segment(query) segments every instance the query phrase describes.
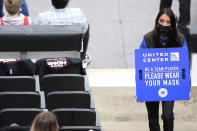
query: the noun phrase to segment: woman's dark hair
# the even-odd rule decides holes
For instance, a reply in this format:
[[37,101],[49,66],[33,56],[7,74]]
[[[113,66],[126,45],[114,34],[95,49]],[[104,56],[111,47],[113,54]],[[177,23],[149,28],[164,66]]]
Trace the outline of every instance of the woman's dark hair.
[[53,6],[57,9],[62,9],[66,7],[69,1],[70,0],[51,0]]
[[179,47],[181,46],[180,43],[177,42],[177,33],[176,24],[176,20],[175,16],[173,12],[170,8],[165,8],[161,9],[156,18],[155,21],[154,33],[153,37],[155,45],[153,46],[156,48],[160,48],[162,47],[162,43],[160,37],[160,32],[158,28],[157,27],[158,21],[161,16],[161,15],[165,14],[170,17],[171,26],[171,30],[168,33],[168,40],[167,40],[168,42],[167,47]]

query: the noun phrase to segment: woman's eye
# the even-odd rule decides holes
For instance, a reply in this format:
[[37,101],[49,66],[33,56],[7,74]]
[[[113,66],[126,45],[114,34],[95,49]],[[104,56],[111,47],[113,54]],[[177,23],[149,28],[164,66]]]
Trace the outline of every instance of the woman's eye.
[[158,20],[162,23],[165,21],[162,19]]

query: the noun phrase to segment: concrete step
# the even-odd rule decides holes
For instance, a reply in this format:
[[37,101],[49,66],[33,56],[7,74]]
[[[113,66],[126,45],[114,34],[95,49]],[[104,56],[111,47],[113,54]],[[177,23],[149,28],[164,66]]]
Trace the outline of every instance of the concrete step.
[[[97,110],[98,110],[101,122],[101,125],[104,127],[105,131],[148,131],[147,111],[146,110],[144,103],[138,104],[140,103],[136,103],[135,98],[135,88],[133,87],[107,87],[109,88],[101,87],[91,87],[92,91],[94,95],[95,105]],[[190,102],[185,104],[184,103],[183,101],[179,101],[175,102],[174,112],[175,114],[175,130],[178,131],[196,131],[197,127],[197,93],[197,88],[192,88],[192,98]],[[161,106],[160,108],[160,115],[161,113]],[[161,120],[161,124],[162,126],[162,122]]]
[[[103,126],[105,131],[149,131],[148,122],[149,121],[143,122],[138,122],[132,121],[134,122],[106,122],[102,123],[102,127]],[[174,131],[196,131],[197,127],[197,126],[196,122],[176,122],[175,120]],[[161,131],[163,131],[162,128],[162,123],[160,123]]]

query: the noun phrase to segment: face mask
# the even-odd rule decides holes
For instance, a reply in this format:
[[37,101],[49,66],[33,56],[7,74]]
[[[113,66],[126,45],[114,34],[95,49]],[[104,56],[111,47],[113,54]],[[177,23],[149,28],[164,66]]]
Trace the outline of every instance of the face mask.
[[157,28],[159,29],[160,33],[166,34],[172,29],[171,26],[164,26],[158,23],[157,24]]

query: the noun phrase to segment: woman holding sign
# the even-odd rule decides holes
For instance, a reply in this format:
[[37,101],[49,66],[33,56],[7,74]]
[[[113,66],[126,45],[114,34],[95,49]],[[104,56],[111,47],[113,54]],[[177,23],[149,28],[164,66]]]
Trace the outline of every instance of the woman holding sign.
[[[183,47],[187,47],[187,45],[186,41],[184,37],[181,33],[177,32],[176,25],[176,21],[175,16],[173,12],[170,8],[163,8],[159,13],[155,21],[155,26],[153,30],[145,35],[143,40],[140,46],[141,49],[150,48],[160,48]],[[174,101],[162,101],[162,117],[164,125],[163,124],[164,131],[173,131],[174,123],[174,115],[173,113]],[[160,131],[159,118],[159,101],[155,101],[157,102],[147,102],[145,103],[147,108],[148,113],[149,125],[150,131]]]

